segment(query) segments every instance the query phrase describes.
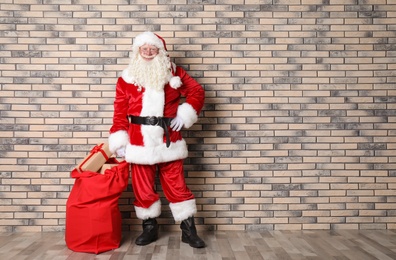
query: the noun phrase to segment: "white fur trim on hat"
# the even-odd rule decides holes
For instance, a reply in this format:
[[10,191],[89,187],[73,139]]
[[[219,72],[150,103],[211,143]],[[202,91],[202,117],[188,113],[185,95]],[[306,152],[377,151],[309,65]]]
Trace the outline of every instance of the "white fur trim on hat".
[[157,37],[154,33],[147,31],[136,36],[134,40],[133,47],[134,48],[138,48],[146,44],[152,45],[155,46],[160,49],[165,49],[164,43],[162,41],[159,37]]
[[146,220],[146,219],[159,217],[161,213],[161,202],[162,201],[158,200],[152,204],[149,208],[146,208],[135,206],[136,217],[142,220]]
[[190,217],[191,217],[197,212],[196,203],[195,199],[185,201],[176,203],[168,203],[175,221],[182,221]]
[[182,82],[179,76],[174,76],[170,79],[169,83],[172,88],[175,89],[179,88],[182,84]]

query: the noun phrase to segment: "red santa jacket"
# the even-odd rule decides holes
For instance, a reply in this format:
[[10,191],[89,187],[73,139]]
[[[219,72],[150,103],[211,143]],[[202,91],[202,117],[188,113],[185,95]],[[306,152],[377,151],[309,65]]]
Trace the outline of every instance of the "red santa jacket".
[[[177,115],[183,119],[185,128],[189,128],[198,120],[198,116],[204,104],[204,91],[201,85],[188,75],[185,70],[180,67],[176,67],[175,72],[175,77],[180,77],[181,82],[181,86],[172,84],[166,84],[163,90],[159,91],[158,90],[142,88],[139,90],[138,86],[132,84],[125,71],[122,76],[118,79],[114,104],[114,109],[113,124],[110,130],[109,141],[109,145],[111,152],[115,152],[122,147],[126,147],[125,161],[138,164],[149,164],[149,165],[186,158],[188,154],[187,145],[180,132],[176,132],[168,127],[171,143],[169,147],[166,147],[166,139],[164,130],[161,126],[141,125],[128,123],[127,115],[138,116],[156,116],[173,118]],[[180,105],[181,97],[185,97],[185,102]]]

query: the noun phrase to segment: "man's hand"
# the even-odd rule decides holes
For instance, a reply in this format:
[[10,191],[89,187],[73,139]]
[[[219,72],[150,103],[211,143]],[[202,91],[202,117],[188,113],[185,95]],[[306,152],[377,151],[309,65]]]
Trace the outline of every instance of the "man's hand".
[[179,116],[176,116],[171,122],[170,127],[171,127],[173,131],[180,131],[182,128],[184,124],[183,118],[182,120]]

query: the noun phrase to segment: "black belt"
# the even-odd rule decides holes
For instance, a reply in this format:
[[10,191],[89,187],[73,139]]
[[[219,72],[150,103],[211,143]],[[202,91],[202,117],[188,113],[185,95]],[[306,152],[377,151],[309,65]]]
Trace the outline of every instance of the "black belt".
[[159,126],[163,128],[165,132],[166,138],[166,147],[170,147],[170,140],[168,128],[173,118],[162,117],[148,116],[147,117],[133,116],[129,115],[127,117],[130,123],[142,125],[144,125]]

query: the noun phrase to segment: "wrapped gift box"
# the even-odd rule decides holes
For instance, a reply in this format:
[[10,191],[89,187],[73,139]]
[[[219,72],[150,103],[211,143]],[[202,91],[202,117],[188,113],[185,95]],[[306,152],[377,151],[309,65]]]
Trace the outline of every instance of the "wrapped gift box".
[[118,164],[106,164],[108,163],[104,164],[101,168],[99,172],[100,174],[104,174],[107,169],[110,169],[115,166],[120,165]]
[[98,170],[98,173],[103,174],[105,174],[106,170],[110,169],[116,166],[119,166],[122,162],[123,164],[124,160],[118,160],[117,158],[113,157],[112,157],[107,161],[106,162],[101,168],[99,172]]
[[102,143],[97,145],[96,145],[84,159],[80,162],[76,168],[78,172],[89,171],[97,172],[102,167],[112,154],[109,149],[109,147],[108,143]]

